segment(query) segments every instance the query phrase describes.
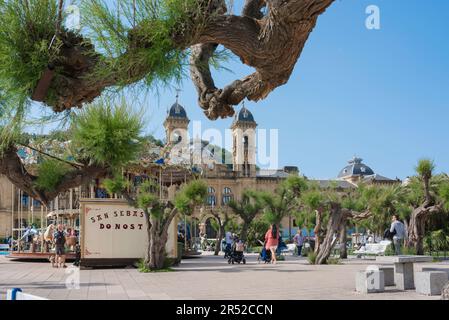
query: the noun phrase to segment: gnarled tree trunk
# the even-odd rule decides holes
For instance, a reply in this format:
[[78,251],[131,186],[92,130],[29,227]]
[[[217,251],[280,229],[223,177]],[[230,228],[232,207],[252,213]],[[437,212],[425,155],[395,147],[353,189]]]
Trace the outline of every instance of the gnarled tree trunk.
[[371,216],[372,212],[368,209],[361,213],[351,210],[345,208],[341,208],[341,204],[332,202],[330,205],[330,216],[329,221],[327,225],[326,236],[321,246],[316,259],[316,264],[326,264],[329,257],[336,242],[337,237],[344,227],[345,229],[348,218],[351,218],[355,220],[360,220],[365,219]]
[[146,267],[152,270],[158,270],[164,268],[165,256],[166,251],[165,248],[167,243],[168,237],[168,229],[170,225],[177,213],[176,208],[173,208],[166,218],[162,217],[157,217],[146,211],[148,210],[144,210],[147,223],[148,245],[147,254],[145,258],[145,263]]
[[[238,104],[246,98],[253,101],[264,99],[271,91],[287,82],[310,34],[316,25],[318,17],[331,5],[334,0],[246,0],[241,16],[228,13],[225,0],[199,0],[194,12],[184,12],[190,19],[182,19],[174,25],[170,35],[174,50],[191,48],[191,78],[198,92],[198,101],[208,118],[228,117],[234,114],[233,106]],[[64,44],[59,52],[61,56],[57,59],[55,76],[50,86],[54,94],[52,99],[43,99],[55,111],[59,112],[91,102],[110,86],[137,82],[151,72],[148,66],[138,64],[129,70],[128,78],[124,79],[118,70],[98,79],[92,79],[95,70],[128,63],[128,57],[143,49],[152,50],[151,37],[145,38],[141,28],[149,28],[146,20],[142,25],[137,25],[128,32],[128,50],[119,57],[107,58],[95,51],[89,40],[62,29],[60,35]],[[218,45],[222,45],[238,56],[243,63],[254,68],[255,72],[220,89],[215,86],[209,67],[210,60]],[[102,66],[107,63],[107,67]]]
[[90,182],[94,179],[101,178],[106,176],[111,173],[109,168],[89,164],[76,166],[66,173],[58,183],[54,190],[48,191],[39,190],[34,183],[38,177],[29,172],[24,165],[17,153],[17,147],[11,146],[0,154],[0,174],[4,175],[18,188],[25,192],[33,198],[48,206],[53,199],[59,194],[72,188],[78,187],[82,185]]
[[340,258],[343,259],[347,259],[347,249],[346,245],[347,239],[347,228],[346,224],[343,224],[340,230],[339,241],[341,247],[340,248]]
[[415,209],[412,212],[408,226],[407,246],[415,248],[417,255],[424,255],[423,242],[425,232],[425,225],[430,216],[434,213],[440,212],[442,210],[440,206],[436,205],[430,206],[425,204]]
[[316,264],[325,264],[327,261],[336,242],[336,238],[333,238],[341,228],[341,226],[345,221],[345,217],[342,212],[340,204],[336,203],[331,203],[330,216],[327,226],[327,230],[325,239],[320,247],[318,254],[316,258]]
[[314,229],[315,239],[315,243],[314,252],[317,253],[318,253],[320,249],[320,245],[321,239],[320,237],[322,220],[322,209],[318,209],[320,210],[315,210],[316,218],[316,224]]

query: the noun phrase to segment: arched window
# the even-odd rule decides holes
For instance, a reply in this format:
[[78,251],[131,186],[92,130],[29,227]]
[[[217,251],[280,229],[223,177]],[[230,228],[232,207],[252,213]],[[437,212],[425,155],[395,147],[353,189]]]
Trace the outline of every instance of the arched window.
[[210,194],[214,194],[215,193],[215,189],[212,187],[208,187],[208,193]]
[[230,188],[229,187],[225,187],[224,190],[224,194],[232,194],[232,192]]

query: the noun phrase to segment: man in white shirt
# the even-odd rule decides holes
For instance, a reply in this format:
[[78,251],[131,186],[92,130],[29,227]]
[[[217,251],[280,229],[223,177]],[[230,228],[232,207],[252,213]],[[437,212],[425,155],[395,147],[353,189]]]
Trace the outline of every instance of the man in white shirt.
[[390,232],[395,232],[395,234],[393,237],[393,242],[395,249],[395,253],[396,255],[400,255],[402,250],[401,249],[405,236],[405,228],[403,223],[399,220],[399,216],[395,214],[395,215],[392,216],[392,221],[390,229]]

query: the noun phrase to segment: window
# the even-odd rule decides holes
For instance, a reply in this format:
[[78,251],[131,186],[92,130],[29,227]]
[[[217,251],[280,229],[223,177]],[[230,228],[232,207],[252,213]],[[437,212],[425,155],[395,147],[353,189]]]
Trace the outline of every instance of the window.
[[224,195],[223,198],[223,204],[225,205],[230,204],[228,203],[232,200],[232,196],[228,195]]
[[216,199],[215,195],[209,195],[207,198],[207,204],[211,206],[215,206],[216,204]]
[[222,199],[222,203],[225,205],[226,205],[233,199],[232,195],[232,191],[229,187],[225,187],[223,191],[224,194]]
[[215,189],[212,187],[208,187],[208,193],[210,194],[214,194],[215,193]]

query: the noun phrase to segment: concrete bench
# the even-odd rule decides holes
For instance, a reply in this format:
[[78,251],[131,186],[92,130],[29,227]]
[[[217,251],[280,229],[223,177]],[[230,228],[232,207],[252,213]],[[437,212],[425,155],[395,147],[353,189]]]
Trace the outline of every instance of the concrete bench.
[[380,270],[384,272],[384,285],[387,286],[393,286],[395,285],[394,278],[394,267],[392,266],[379,266],[379,270]]
[[433,258],[429,256],[413,256],[403,255],[401,256],[386,256],[376,257],[376,262],[381,263],[390,263],[394,264],[395,279],[394,280],[396,287],[400,290],[404,290],[415,289],[414,278],[414,263],[432,262]]
[[448,279],[449,277],[449,268],[443,268],[427,267],[423,267],[421,271],[424,272],[431,271],[435,271],[446,272],[448,275]]
[[377,267],[368,267],[367,270],[357,272],[356,277],[356,290],[357,292],[366,294],[371,293],[375,293],[384,292],[384,285],[385,281],[384,276],[384,272]]
[[443,288],[448,281],[448,274],[443,271],[424,271],[422,272],[416,272],[415,277],[415,282],[416,292],[423,295],[441,295]]

